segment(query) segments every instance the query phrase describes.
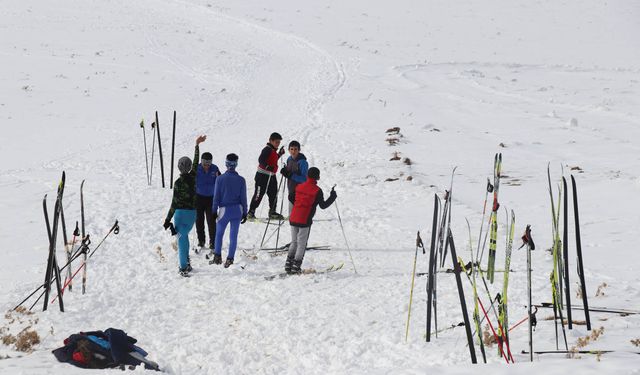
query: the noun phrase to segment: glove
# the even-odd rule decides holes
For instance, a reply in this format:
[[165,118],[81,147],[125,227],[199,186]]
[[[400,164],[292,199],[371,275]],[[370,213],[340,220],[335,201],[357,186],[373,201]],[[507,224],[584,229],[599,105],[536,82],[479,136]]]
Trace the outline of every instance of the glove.
[[170,228],[171,224],[170,220],[165,220],[164,224],[163,225],[164,230],[166,230]]
[[337,198],[337,192],[336,194],[335,190],[332,189],[330,193],[330,198],[334,198],[333,199]]
[[290,178],[292,173],[288,170],[284,168],[283,167],[280,171],[280,172],[284,177],[289,178]]
[[247,214],[243,215],[241,220],[240,223],[240,224],[244,224],[245,223],[247,219],[247,215],[245,215]]
[[281,146],[280,150],[278,151],[278,155],[279,157],[283,155],[285,153],[284,146]]

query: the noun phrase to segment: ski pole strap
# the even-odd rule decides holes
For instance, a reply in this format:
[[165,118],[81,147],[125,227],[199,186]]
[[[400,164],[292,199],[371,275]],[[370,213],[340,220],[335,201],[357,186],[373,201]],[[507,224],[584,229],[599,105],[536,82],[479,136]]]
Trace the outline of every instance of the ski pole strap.
[[530,317],[531,325],[535,331],[536,324],[537,326],[537,321],[536,314],[538,310],[538,308],[536,305],[534,312],[532,312]]
[[417,233],[416,242],[416,247],[418,248],[422,248],[424,254],[426,253],[423,242],[420,235],[420,234],[419,230]]
[[489,178],[487,178],[487,191],[488,193],[492,193],[494,189],[494,187],[490,182]]
[[531,250],[535,250],[535,245],[531,236],[531,230],[530,225],[527,225],[525,231],[525,232],[521,239],[522,239],[523,243],[519,248],[519,249],[528,244]]

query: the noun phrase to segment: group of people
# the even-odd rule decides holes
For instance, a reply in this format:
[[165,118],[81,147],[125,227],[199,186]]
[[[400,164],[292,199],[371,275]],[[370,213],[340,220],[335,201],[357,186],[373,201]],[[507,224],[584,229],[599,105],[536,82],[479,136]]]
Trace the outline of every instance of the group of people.
[[[178,160],[179,178],[175,181],[172,202],[163,226],[165,230],[170,229],[178,237],[179,271],[180,275],[187,277],[192,269],[189,259],[189,234],[195,222],[199,249],[205,247],[205,221],[208,228],[210,253],[206,256],[211,259],[209,264],[222,264],[222,242],[227,226],[231,227],[228,253],[223,267],[227,268],[233,264],[236,250],[239,227],[248,220],[256,220],[255,211],[259,206],[265,194],[269,197],[269,220],[285,220],[284,216],[276,211],[278,191],[277,175],[279,161],[285,150],[280,145],[283,137],[274,131],[260,154],[255,179],[255,188],[249,207],[247,207],[247,192],[245,179],[237,173],[238,155],[231,153],[226,156],[224,173],[214,164],[212,154],[208,152],[203,153],[200,161],[199,145],[207,139],[205,135],[197,137],[193,161],[187,155]],[[289,208],[289,219],[292,237],[284,269],[288,273],[300,273],[311,228],[317,205],[324,209],[330,206],[337,197],[335,190],[331,190],[329,197],[325,201],[323,192],[316,183],[320,178],[320,170],[315,167],[309,168],[306,158],[301,152],[300,143],[294,140],[288,144],[289,157],[279,172],[287,181]]]

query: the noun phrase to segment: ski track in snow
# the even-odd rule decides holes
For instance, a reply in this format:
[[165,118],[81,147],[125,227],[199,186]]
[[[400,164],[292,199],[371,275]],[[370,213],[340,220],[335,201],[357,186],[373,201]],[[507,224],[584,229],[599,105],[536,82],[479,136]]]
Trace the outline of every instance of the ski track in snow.
[[[416,279],[410,340],[403,343],[415,230],[430,226],[432,194],[448,189],[451,167],[458,165],[453,187],[453,225],[459,255],[468,260],[468,235],[462,218],[469,217],[475,242],[481,213],[481,196],[497,144],[504,140],[504,180],[501,189],[502,205],[516,210],[516,236],[530,219],[548,218],[548,199],[543,168],[550,159],[555,177],[559,176],[559,162],[580,164],[589,176],[578,180],[581,197],[593,197],[614,180],[635,181],[629,186],[614,185],[619,193],[637,193],[639,172],[632,159],[617,163],[612,151],[630,155],[638,152],[637,96],[623,95],[630,102],[594,104],[594,98],[570,96],[584,77],[615,82],[616,90],[638,77],[638,68],[594,69],[571,66],[471,62],[395,65],[379,75],[351,75],[340,58],[301,37],[278,31],[186,1],[146,1],[132,3],[117,1],[102,7],[122,6],[123,24],[136,30],[133,52],[165,62],[141,70],[133,54],[97,64],[94,57],[76,58],[31,54],[29,59],[55,60],[58,64],[80,64],[154,78],[180,93],[162,98],[162,105],[179,107],[176,157],[191,155],[196,134],[209,134],[200,152],[211,150],[219,167],[228,152],[240,154],[240,171],[252,193],[255,158],[270,132],[279,131],[288,139],[299,139],[311,165],[320,166],[324,190],[337,182],[341,214],[359,273],[354,275],[337,220],[315,222],[310,242],[332,245],[332,252],[308,252],[304,267],[320,269],[345,262],[339,272],[264,281],[264,276],[280,272],[285,259],[259,251],[257,259],[243,255],[255,253],[265,226],[249,222],[241,227],[236,263],[230,270],[208,265],[203,255],[191,254],[194,274],[186,280],[177,275],[177,257],[170,236],[160,230],[172,191],[160,188],[158,158],[155,162],[153,187],[147,187],[143,176],[140,131],[136,125],[106,131],[103,141],[75,147],[62,155],[24,168],[5,169],[0,186],[15,188],[39,186],[36,197],[48,192],[52,211],[55,181],[61,169],[68,171],[65,210],[69,228],[78,213],[79,184],[84,177],[88,231],[95,246],[117,218],[121,234],[110,236],[88,265],[88,294],[65,293],[66,313],[57,313],[55,305],[38,317],[37,329],[43,339],[36,354],[0,361],[0,372],[15,373],[85,372],[55,362],[49,352],[77,330],[124,328],[169,374],[209,373],[422,373],[426,370],[453,374],[470,372],[463,328],[442,332],[434,344],[424,346],[424,277]],[[601,271],[586,251],[586,277],[591,293],[605,280],[610,286],[604,297],[589,299],[593,306],[629,304],[632,309],[640,296],[637,276],[618,281],[615,273],[622,265]],[[635,203],[628,205],[617,219],[595,215],[603,203],[587,202],[581,206],[584,249],[606,246],[589,237],[599,223],[606,236],[633,225]],[[526,280],[523,276],[525,252],[514,250],[510,283],[510,318],[513,323],[525,316]],[[439,275],[439,329],[462,321],[453,275]],[[594,326],[607,325],[602,347],[628,347],[626,330],[639,324],[638,316],[615,317],[593,314]],[[33,250],[41,261],[23,280],[11,280],[1,301],[6,311],[37,285],[45,258],[44,245]],[[534,268],[547,270],[553,259],[544,251],[551,237],[547,221],[533,227],[540,250],[534,254]],[[553,325],[545,319],[551,311],[539,311],[536,349],[552,349]],[[167,186],[169,182],[170,107],[162,107],[160,120]],[[633,373],[636,357],[619,353],[603,356],[609,371]],[[492,116],[476,117],[478,113],[520,119],[530,127],[493,126],[485,133],[473,123],[492,123]],[[356,114],[344,121],[325,115],[326,107],[359,106],[369,113],[361,119]],[[397,148],[385,146],[383,130],[400,122],[405,137]],[[527,359],[516,352],[527,346],[525,324],[512,333],[512,349],[518,363]],[[546,300],[550,293],[547,271],[534,275],[534,296]],[[387,155],[396,150],[415,160],[415,166],[390,167]],[[488,347],[489,372],[510,372]],[[474,155],[448,152],[463,137]],[[580,372],[599,372],[593,357],[580,361]],[[430,112],[428,124],[411,118],[414,108]],[[587,334],[582,326],[568,332],[570,343]],[[59,9],[61,19],[89,11]],[[147,126],[157,102],[144,106]],[[371,99],[353,98],[364,95],[368,84],[376,89]],[[567,368],[544,366],[545,373],[565,373]],[[333,206],[316,217],[336,219]],[[420,94],[417,104],[403,97],[409,91]],[[32,225],[44,235],[38,210]],[[506,229],[500,224],[498,261]],[[622,244],[630,244],[628,229],[619,235]],[[135,123],[134,119],[117,116],[109,121]],[[284,225],[280,241],[288,242],[289,229]],[[463,279],[468,307],[472,290]],[[433,156],[448,154],[450,161],[434,160]],[[595,85],[585,91],[591,94],[602,87]],[[560,146],[577,144],[569,153]],[[401,180],[408,175],[414,176],[412,184]],[[544,360],[557,365],[565,358]],[[385,182],[387,177],[399,177],[401,181]],[[21,54],[1,53],[16,60]],[[574,320],[583,318],[580,311],[574,311]],[[565,86],[556,83],[566,73]],[[421,232],[426,244],[431,234]],[[388,116],[390,110],[403,116]]]

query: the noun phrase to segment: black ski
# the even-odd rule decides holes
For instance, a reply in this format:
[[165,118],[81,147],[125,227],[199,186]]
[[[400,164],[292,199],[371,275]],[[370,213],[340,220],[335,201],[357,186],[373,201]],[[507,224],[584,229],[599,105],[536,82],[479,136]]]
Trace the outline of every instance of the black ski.
[[[598,355],[606,353],[622,353],[635,354],[640,355],[640,352],[629,351],[615,350],[599,350],[560,350],[540,351],[536,351],[532,353],[539,354],[589,354]],[[529,354],[530,352],[524,350],[520,353],[525,354]]]
[[566,304],[568,325],[568,329],[572,330],[572,321],[570,281],[569,273],[568,240],[568,191],[567,182],[564,176],[562,177],[563,189],[565,193],[563,199],[564,204],[563,209],[563,246],[563,257],[564,273]]
[[578,275],[580,279],[582,297],[585,315],[587,330],[591,330],[591,326],[587,296],[583,265],[583,259],[581,247],[581,240],[579,222],[578,199],[575,179],[573,175],[571,175],[573,194],[574,215],[575,223],[576,244],[576,248],[578,260]]
[[[629,315],[636,315],[640,314],[640,311],[624,309],[619,309],[603,307],[590,307],[588,311],[593,312],[608,313],[615,314],[619,314],[624,316]],[[553,308],[553,304],[549,302],[543,302],[534,306],[538,307],[547,308]],[[572,305],[572,308],[578,310],[584,310],[583,306],[577,305]]]
[[464,323],[465,323],[465,329],[472,363],[476,364],[477,362],[474,343],[470,326],[465,297],[460,275],[461,271],[461,267],[457,259],[458,259],[456,252],[451,229],[448,230],[447,241],[449,244],[452,261],[455,272],[456,281]]
[[439,197],[434,193],[434,207],[432,223],[431,240],[429,253],[427,287],[426,285],[427,293],[427,305],[426,328],[426,342],[430,342],[431,338],[431,320],[433,296],[434,279],[434,275],[436,268],[436,251],[435,246],[436,242],[439,207]]

